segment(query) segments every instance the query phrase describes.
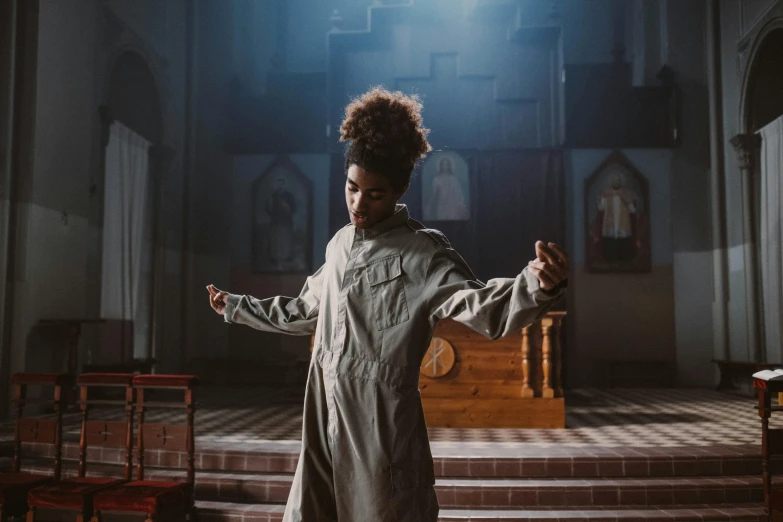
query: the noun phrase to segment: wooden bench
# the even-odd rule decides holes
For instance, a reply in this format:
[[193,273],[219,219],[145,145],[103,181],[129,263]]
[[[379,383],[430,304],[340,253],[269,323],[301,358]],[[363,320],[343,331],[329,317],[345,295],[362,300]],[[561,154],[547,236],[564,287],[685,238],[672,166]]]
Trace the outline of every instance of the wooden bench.
[[[752,362],[746,361],[737,361],[713,359],[712,362],[718,365],[720,373],[720,380],[716,389],[721,391],[730,390],[736,390],[748,387],[752,381],[752,375],[757,372],[766,369],[772,369],[777,367],[781,367],[781,364]],[[742,380],[744,386],[738,385],[738,379]]]
[[676,379],[676,361],[664,359],[642,359],[638,360],[622,359],[596,358],[593,363],[602,385],[609,388],[665,388],[674,386]]

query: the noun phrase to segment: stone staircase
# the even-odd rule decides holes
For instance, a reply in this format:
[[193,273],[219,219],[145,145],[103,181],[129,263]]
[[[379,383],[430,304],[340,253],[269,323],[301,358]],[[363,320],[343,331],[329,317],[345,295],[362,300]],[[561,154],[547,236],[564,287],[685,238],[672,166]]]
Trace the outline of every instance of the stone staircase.
[[[582,521],[697,520],[760,520],[763,512],[760,455],[759,446],[724,446],[648,448],[566,447],[502,444],[436,443],[433,447],[437,480],[436,488],[441,507],[440,520],[444,522],[487,521],[510,522],[540,520]],[[280,522],[298,457],[298,443],[264,442],[235,444],[197,441],[196,467],[196,494],[200,522]],[[184,477],[184,471],[174,469],[185,464],[186,455],[174,452],[150,451],[145,453],[149,479]],[[89,456],[89,472],[95,475],[122,476],[121,451],[96,448]],[[27,471],[47,473],[48,447],[31,445],[27,454],[37,456],[24,466]],[[74,441],[64,444],[64,476],[75,475],[79,448]],[[2,469],[10,468],[10,459],[4,456],[0,461]]]

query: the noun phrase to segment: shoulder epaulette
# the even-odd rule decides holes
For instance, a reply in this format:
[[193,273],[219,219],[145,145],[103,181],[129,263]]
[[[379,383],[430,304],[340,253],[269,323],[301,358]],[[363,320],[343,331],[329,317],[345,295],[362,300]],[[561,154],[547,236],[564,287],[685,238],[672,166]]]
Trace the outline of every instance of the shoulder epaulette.
[[451,248],[450,242],[444,234],[438,230],[425,227],[424,225],[416,220],[412,218],[408,220],[408,226],[414,231],[424,233],[439,245],[447,248]]

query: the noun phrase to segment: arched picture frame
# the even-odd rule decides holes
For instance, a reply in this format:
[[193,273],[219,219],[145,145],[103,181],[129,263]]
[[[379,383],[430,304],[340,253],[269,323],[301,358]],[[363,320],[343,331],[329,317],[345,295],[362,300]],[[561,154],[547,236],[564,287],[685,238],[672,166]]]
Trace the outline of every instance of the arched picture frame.
[[424,163],[421,170],[422,186],[422,217],[425,222],[452,221],[468,221],[471,217],[471,194],[470,171],[469,165],[458,153],[450,151],[442,151],[431,154]]
[[312,269],[312,182],[287,158],[280,158],[253,183],[252,190],[253,207],[252,218],[252,261],[253,271],[259,273],[310,273]]
[[647,180],[621,151],[615,151],[595,170],[585,182],[586,268],[589,272],[649,272],[651,268],[651,253],[649,219],[649,197]]

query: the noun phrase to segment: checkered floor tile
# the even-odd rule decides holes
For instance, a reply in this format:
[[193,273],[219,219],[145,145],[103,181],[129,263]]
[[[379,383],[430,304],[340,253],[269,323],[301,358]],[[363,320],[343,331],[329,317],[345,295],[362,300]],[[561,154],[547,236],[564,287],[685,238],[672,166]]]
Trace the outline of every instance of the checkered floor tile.
[[[513,445],[520,444],[547,447],[665,447],[760,444],[760,423],[755,409],[756,401],[751,398],[699,389],[581,389],[568,392],[566,398],[567,428],[563,430],[539,429],[472,429],[430,428],[431,440],[441,446],[469,442],[475,445]],[[237,442],[299,440],[301,431],[303,387],[277,389],[263,388],[204,387],[200,391],[200,405],[196,417],[196,437],[203,442]],[[66,438],[78,437],[79,414],[70,412],[66,417]],[[0,424],[0,440],[12,439],[12,424]],[[147,417],[151,423],[163,419],[164,413],[153,413]],[[783,414],[777,420],[774,416],[771,425],[783,428]]]
[[[431,428],[430,433],[432,441],[510,443],[524,443],[543,447],[558,446],[581,447],[663,447],[760,444],[760,421],[754,408],[757,403],[754,399],[707,390],[693,389],[616,389],[610,390],[582,389],[569,392],[566,397],[566,430],[536,429],[457,429]],[[771,425],[783,427],[783,418],[772,420]]]

